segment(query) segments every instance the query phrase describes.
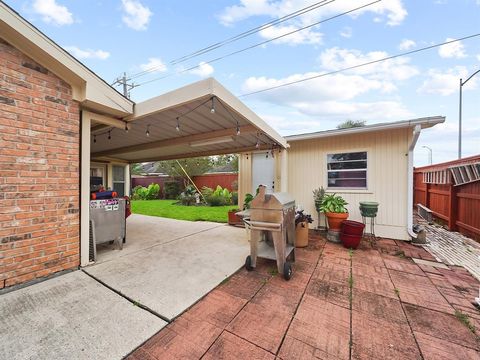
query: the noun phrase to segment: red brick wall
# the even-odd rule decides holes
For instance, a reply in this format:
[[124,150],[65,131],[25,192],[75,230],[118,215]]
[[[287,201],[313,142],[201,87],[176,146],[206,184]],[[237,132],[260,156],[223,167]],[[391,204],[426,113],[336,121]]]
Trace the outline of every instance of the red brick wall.
[[71,86],[5,42],[0,37],[0,288],[6,287],[45,276],[63,270],[79,266],[79,130],[80,120],[78,104],[72,100]]

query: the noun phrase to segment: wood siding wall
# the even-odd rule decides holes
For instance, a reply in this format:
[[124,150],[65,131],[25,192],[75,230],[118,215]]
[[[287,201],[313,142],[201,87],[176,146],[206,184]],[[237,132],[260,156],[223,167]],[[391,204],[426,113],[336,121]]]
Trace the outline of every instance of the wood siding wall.
[[[399,239],[408,239],[407,228],[407,205],[408,147],[412,138],[412,133],[410,129],[400,129],[355,135],[337,136],[328,138],[290,142],[290,147],[288,151],[288,192],[294,196],[296,203],[312,214],[315,220],[313,226],[317,226],[317,215],[314,207],[312,190],[322,186],[327,187],[327,169],[326,158],[328,153],[363,151],[368,151],[368,190],[348,190],[328,189],[328,192],[335,192],[345,198],[349,203],[350,219],[360,221],[359,201],[378,201],[380,205],[376,225],[376,234],[385,237]],[[246,189],[250,192],[251,182],[251,155],[247,161],[246,153],[240,157],[239,199],[243,198]],[[281,163],[277,162],[277,170]]]
[[450,184],[443,185],[431,184],[425,184],[423,181],[423,172],[417,169],[414,173],[414,204],[421,204],[432,210],[434,216],[445,221],[449,229],[453,231],[458,231],[470,237],[480,241],[480,182],[471,183],[455,187]]

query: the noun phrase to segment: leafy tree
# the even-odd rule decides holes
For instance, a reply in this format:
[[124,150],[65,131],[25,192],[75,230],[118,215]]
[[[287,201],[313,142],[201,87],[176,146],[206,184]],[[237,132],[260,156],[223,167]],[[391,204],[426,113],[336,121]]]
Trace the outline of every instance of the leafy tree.
[[199,157],[197,158],[190,158],[178,160],[171,160],[161,161],[156,163],[156,171],[161,172],[173,177],[182,177],[186,186],[189,182],[182,169],[183,168],[190,178],[197,175],[201,175],[205,173],[213,167],[212,160],[208,157]]
[[347,120],[337,126],[337,129],[345,129],[349,128],[362,127],[366,125],[366,121],[358,120]]
[[136,163],[131,165],[131,174],[136,175],[140,175],[142,172],[142,167],[140,163]]
[[214,167],[222,167],[230,164],[233,169],[233,170],[238,172],[238,163],[239,159],[237,154],[227,154],[225,155],[213,156],[212,159]]

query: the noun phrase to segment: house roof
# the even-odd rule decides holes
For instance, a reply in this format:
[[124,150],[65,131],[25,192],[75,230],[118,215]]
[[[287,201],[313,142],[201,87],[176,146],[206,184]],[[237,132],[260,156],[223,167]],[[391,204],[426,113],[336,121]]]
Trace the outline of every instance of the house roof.
[[411,128],[417,125],[420,125],[422,129],[432,127],[440,123],[445,122],[445,116],[435,116],[433,117],[429,117],[386,123],[381,123],[357,127],[342,129],[337,129],[315,132],[295,135],[285,136],[287,142],[290,142],[329,137],[344,135],[381,131],[405,128]]
[[73,99],[81,103],[84,108],[117,117],[123,117],[133,113],[133,102],[118,92],[101,78],[26,20],[6,4],[0,0],[0,36],[6,41],[71,85]]

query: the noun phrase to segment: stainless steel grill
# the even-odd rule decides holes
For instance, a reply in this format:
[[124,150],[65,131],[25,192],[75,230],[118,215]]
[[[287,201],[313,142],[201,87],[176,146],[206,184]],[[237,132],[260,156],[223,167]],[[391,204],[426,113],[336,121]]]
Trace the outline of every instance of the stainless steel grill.
[[244,220],[250,231],[250,255],[247,257],[245,266],[247,270],[253,270],[256,266],[257,257],[276,260],[277,264],[278,272],[283,275],[286,280],[289,280],[292,274],[292,270],[291,263],[286,259],[290,257],[291,261],[295,261],[295,201],[288,193],[280,193],[266,194],[266,186],[260,186],[258,195],[252,200],[250,211],[250,219]]

